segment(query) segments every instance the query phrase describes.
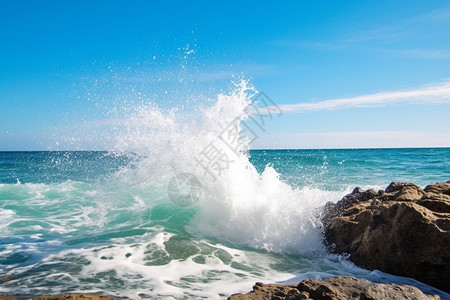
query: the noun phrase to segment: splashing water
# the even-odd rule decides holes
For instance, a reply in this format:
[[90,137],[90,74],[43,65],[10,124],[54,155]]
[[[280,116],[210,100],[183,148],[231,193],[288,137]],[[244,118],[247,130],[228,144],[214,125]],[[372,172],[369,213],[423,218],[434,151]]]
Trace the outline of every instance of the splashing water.
[[[198,107],[188,114],[173,109],[164,111],[153,104],[133,108],[127,115],[116,137],[116,145],[111,153],[85,152],[2,154],[6,170],[19,170],[4,176],[0,184],[0,271],[0,291],[25,296],[51,294],[63,292],[99,292],[135,299],[149,298],[180,299],[205,298],[214,299],[225,298],[234,292],[247,291],[255,281],[278,282],[294,282],[311,277],[321,278],[338,274],[366,277],[376,281],[415,284],[426,290],[432,289],[410,279],[396,277],[376,271],[370,272],[356,267],[343,257],[327,254],[322,242],[318,209],[328,201],[337,201],[353,187],[349,184],[340,189],[322,189],[307,185],[297,186],[281,178],[287,176],[276,171],[271,161],[256,165],[238,139],[225,143],[218,138],[230,124],[240,130],[248,115],[248,109],[256,90],[242,80],[230,94],[220,95],[212,106]],[[202,193],[193,206],[179,207],[170,202],[167,190],[170,181],[177,175],[186,173],[193,175],[201,185]],[[228,160],[225,167],[213,177],[199,162],[206,149],[212,149]],[[56,171],[66,175],[56,179],[50,175]],[[35,174],[34,178],[22,179],[25,174]],[[28,167],[19,169],[24,162]]]
[[[205,197],[197,206],[195,215],[188,225],[188,232],[214,237],[231,243],[280,252],[311,253],[320,249],[320,225],[313,216],[314,209],[323,204],[317,198],[309,197],[309,190],[295,190],[280,180],[279,175],[271,166],[267,165],[261,175],[250,162],[246,152],[239,148],[240,144],[238,139],[233,140],[231,145],[218,139],[220,134],[230,123],[240,129],[239,121],[249,116],[244,112],[251,103],[249,99],[255,91],[243,80],[230,95],[219,95],[217,102],[209,107],[198,109],[197,116],[178,115],[173,111],[163,112],[154,106],[140,107],[128,121],[128,133],[120,138],[116,149],[137,154],[139,160],[133,169],[126,169],[116,174],[125,180],[127,184],[137,184],[153,187],[160,185],[164,189],[171,177],[181,172],[193,173],[200,181],[204,189]],[[212,178],[210,172],[206,171],[199,162],[199,154],[209,147],[227,158],[228,162],[220,173],[220,178]]]

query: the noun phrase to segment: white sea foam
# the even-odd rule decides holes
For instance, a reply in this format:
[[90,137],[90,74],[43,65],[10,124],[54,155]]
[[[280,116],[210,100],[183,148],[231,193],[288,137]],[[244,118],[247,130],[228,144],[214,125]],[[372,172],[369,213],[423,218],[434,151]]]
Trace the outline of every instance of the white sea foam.
[[0,228],[7,226],[14,220],[14,214],[15,214],[13,210],[5,209],[0,209]]
[[[237,140],[224,144],[218,137],[228,125],[242,126],[236,119],[243,121],[255,90],[245,82],[240,82],[231,93],[219,96],[210,106],[197,108],[188,114],[173,109],[165,110],[151,104],[135,108],[127,112],[125,127],[118,131],[115,151],[132,157],[130,164],[102,181],[87,183],[68,181],[62,183],[36,184],[0,185],[6,196],[2,205],[19,209],[0,209],[0,236],[11,236],[0,249],[0,255],[10,261],[0,267],[13,278],[9,289],[0,286],[0,291],[27,294],[45,294],[63,292],[100,292],[137,299],[148,297],[168,299],[224,299],[232,293],[248,291],[254,282],[297,282],[306,278],[323,278],[335,275],[352,275],[382,282],[420,284],[407,279],[360,269],[341,256],[327,254],[323,245],[318,209],[328,201],[335,201],[351,191],[351,187],[333,192],[308,186],[294,187],[280,179],[280,175],[270,164],[260,173],[251,163],[248,156]],[[191,173],[200,180],[204,196],[192,207],[177,207],[168,199],[167,188],[170,181],[178,173]],[[198,162],[201,154],[211,143],[231,161],[214,179]],[[423,289],[433,289],[422,285]]]
[[[219,95],[215,103],[209,107],[201,107],[188,116],[184,113],[179,114],[174,110],[165,111],[152,105],[137,108],[127,119],[126,134],[119,135],[116,150],[136,154],[138,158],[132,168],[123,169],[115,176],[129,185],[138,185],[143,188],[160,186],[162,194],[170,179],[177,174],[186,172],[194,174],[200,181],[204,190],[204,198],[197,205],[197,212],[187,227],[190,232],[209,236],[237,244],[279,252],[310,253],[324,250],[321,243],[320,224],[315,215],[316,209],[328,201],[337,199],[342,196],[343,192],[331,192],[308,188],[295,189],[280,180],[279,175],[269,164],[260,175],[250,162],[238,139],[224,143],[219,136],[224,129],[236,126],[239,130],[243,128],[241,122],[246,122],[248,108],[255,90],[242,80],[229,95]],[[211,169],[205,170],[199,162],[202,158],[202,151],[218,151],[226,161],[223,169],[215,173],[216,178],[211,177]]]
[[[138,299],[144,296],[156,298],[179,299],[184,297],[196,299],[205,297],[209,299],[221,299],[227,296],[232,292],[248,291],[255,281],[276,282],[287,282],[295,280],[300,276],[294,272],[276,270],[275,265],[284,261],[283,257],[272,256],[265,253],[238,249],[200,239],[195,239],[188,242],[190,246],[194,245],[197,250],[197,254],[186,257],[176,252],[184,249],[175,250],[166,244],[176,235],[157,231],[154,233],[145,235],[140,238],[141,242],[132,242],[128,239],[120,238],[112,240],[110,245],[101,247],[75,249],[64,251],[48,257],[46,261],[54,263],[81,262],[85,261],[83,269],[76,277],[82,280],[94,278],[99,281],[91,286],[91,291],[104,290],[104,286],[110,281],[119,283],[115,288],[108,291],[114,295],[126,295],[133,299]],[[310,269],[325,268],[326,272],[311,272],[307,278],[324,278],[338,272],[354,274],[360,270],[360,275],[370,273],[358,268],[351,264],[342,265],[340,261],[318,260],[319,266],[308,265]],[[166,255],[178,258],[160,263],[156,260],[158,255]],[[301,270],[302,266],[308,260],[301,259],[290,262]],[[62,272],[60,274],[69,277],[68,273]],[[123,286],[119,282],[124,282]]]

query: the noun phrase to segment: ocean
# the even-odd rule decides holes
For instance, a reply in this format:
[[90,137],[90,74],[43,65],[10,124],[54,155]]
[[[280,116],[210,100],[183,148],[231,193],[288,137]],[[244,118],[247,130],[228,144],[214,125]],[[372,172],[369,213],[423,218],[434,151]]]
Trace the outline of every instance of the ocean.
[[271,282],[296,282],[305,278],[323,278],[338,274],[364,277],[379,282],[410,283],[428,291],[434,290],[411,279],[393,276],[377,271],[368,271],[355,266],[344,257],[327,253],[321,242],[321,229],[317,217],[321,206],[328,201],[336,201],[356,187],[382,189],[392,181],[412,181],[424,187],[428,183],[447,181],[450,176],[450,148],[428,148],[422,149],[296,150],[251,150],[247,155],[258,176],[257,183],[243,182],[229,191],[205,189],[205,196],[189,206],[179,206],[170,199],[167,190],[170,181],[161,178],[157,185],[146,180],[131,182],[121,177],[131,170],[139,173],[135,157],[106,152],[0,152],[0,292],[23,296],[31,296],[70,292],[98,292],[135,299],[147,298],[174,299],[224,299],[232,293],[248,291],[256,281]]
[[0,292],[24,297],[74,292],[81,293],[99,293],[133,299],[224,299],[233,293],[250,291],[255,282],[298,282],[307,278],[324,278],[336,275],[349,275],[366,278],[376,282],[392,282],[417,286],[425,292],[438,294],[449,300],[449,295],[414,280],[359,268],[343,256],[328,253],[322,242],[321,209],[328,201],[338,201],[355,187],[383,189],[392,181],[411,181],[421,186],[450,180],[450,148],[314,150],[248,150],[251,140],[248,131],[246,143],[236,136],[249,116],[240,117],[248,105],[247,97],[238,92],[232,95],[221,96],[214,105],[198,110],[198,117],[181,115],[173,111],[164,111],[154,106],[140,107],[125,120],[125,129],[116,135],[115,147],[109,151],[0,152]]

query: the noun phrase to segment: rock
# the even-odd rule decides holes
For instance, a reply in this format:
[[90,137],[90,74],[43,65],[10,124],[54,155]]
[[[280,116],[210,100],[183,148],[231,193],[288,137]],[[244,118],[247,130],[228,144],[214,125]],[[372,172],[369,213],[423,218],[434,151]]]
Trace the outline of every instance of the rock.
[[12,296],[8,296],[10,295],[0,293],[0,300],[17,300],[17,298]]
[[323,219],[324,227],[325,242],[332,252],[350,254],[350,260],[362,267],[370,269],[378,269],[388,273],[413,278],[448,292],[450,291],[450,183],[439,183],[430,185],[423,189],[413,183],[400,183],[392,182],[384,192],[375,196],[372,191],[357,190],[346,196],[334,206],[330,205]]
[[337,203],[332,203],[330,202],[326,204],[325,209],[326,213],[322,218],[322,222],[327,225],[346,208],[351,206],[357,203],[362,201],[366,201],[375,198],[379,194],[373,190],[364,191],[358,187],[353,190],[353,192],[345,196],[342,200]]
[[295,284],[268,284],[256,283],[253,287],[253,291],[247,294],[234,294],[227,299],[236,300],[242,300],[263,299],[286,299],[286,297],[290,292],[294,290],[298,291]]
[[421,189],[421,188],[413,183],[405,182],[391,182],[385,190],[385,192],[389,193],[396,192],[401,190],[405,187],[410,187],[414,188]]
[[302,299],[319,300],[339,300],[356,299],[354,300],[367,299],[379,300],[386,299],[409,299],[422,300],[441,299],[436,295],[426,295],[416,288],[408,285],[384,284],[373,283],[365,279],[360,279],[348,276],[336,276],[324,280],[310,279],[304,280],[297,285],[281,284],[269,284],[255,285],[252,292],[245,294],[236,294],[229,297],[230,300],[253,300],[260,299],[283,300],[298,300]]

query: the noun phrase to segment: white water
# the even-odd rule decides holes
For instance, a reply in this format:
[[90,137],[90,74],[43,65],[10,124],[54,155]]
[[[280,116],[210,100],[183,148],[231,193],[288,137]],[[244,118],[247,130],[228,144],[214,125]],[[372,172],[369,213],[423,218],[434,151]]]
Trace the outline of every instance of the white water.
[[[246,155],[247,146],[242,149],[239,139],[235,139],[232,143],[226,143],[219,139],[221,132],[232,124],[243,130],[239,121],[249,121],[246,109],[252,104],[250,98],[256,91],[242,80],[230,95],[219,95],[217,101],[209,107],[196,109],[191,115],[179,114],[174,110],[164,111],[152,105],[137,108],[132,115],[128,116],[126,125],[127,133],[119,136],[116,151],[137,153],[139,160],[135,167],[123,170],[116,175],[127,184],[154,187],[160,185],[164,188],[172,177],[179,173],[185,172],[194,174],[200,181],[204,190],[204,196],[197,205],[197,212],[187,228],[191,233],[205,235],[236,244],[277,252],[311,254],[324,251],[321,241],[320,228],[316,209],[332,199],[337,199],[347,192],[331,192],[308,188],[295,189],[280,180],[279,175],[271,166],[267,166],[262,174],[259,174]],[[201,152],[212,147],[220,152],[227,160],[216,179],[197,162],[203,157]]]
[[[338,274],[366,277],[376,281],[419,284],[412,280],[360,269],[341,256],[329,255],[323,246],[319,219],[320,207],[328,201],[336,201],[349,192],[352,187],[338,191],[327,191],[309,187],[295,188],[282,181],[275,169],[268,165],[260,175],[237,140],[226,145],[217,137],[231,124],[242,127],[235,119],[246,120],[245,110],[251,104],[250,96],[256,92],[245,82],[240,82],[230,94],[218,96],[211,106],[197,108],[189,114],[175,110],[163,110],[152,104],[134,108],[126,113],[116,138],[116,146],[113,151],[134,157],[129,165],[95,183],[85,183],[69,181],[58,184],[29,184],[3,185],[2,190],[15,195],[8,198],[8,206],[23,206],[26,210],[0,209],[0,236],[17,237],[18,241],[7,242],[0,248],[0,258],[19,252],[32,258],[24,263],[2,265],[3,273],[15,277],[8,286],[0,285],[0,291],[27,295],[66,292],[100,292],[137,299],[148,297],[168,299],[226,298],[232,293],[249,291],[255,281],[272,282],[297,282],[305,278],[322,278]],[[195,206],[186,208],[175,207],[167,197],[168,182],[178,173],[192,173],[200,180],[204,193]],[[201,153],[211,144],[229,159],[229,163],[214,180],[198,163]]]

